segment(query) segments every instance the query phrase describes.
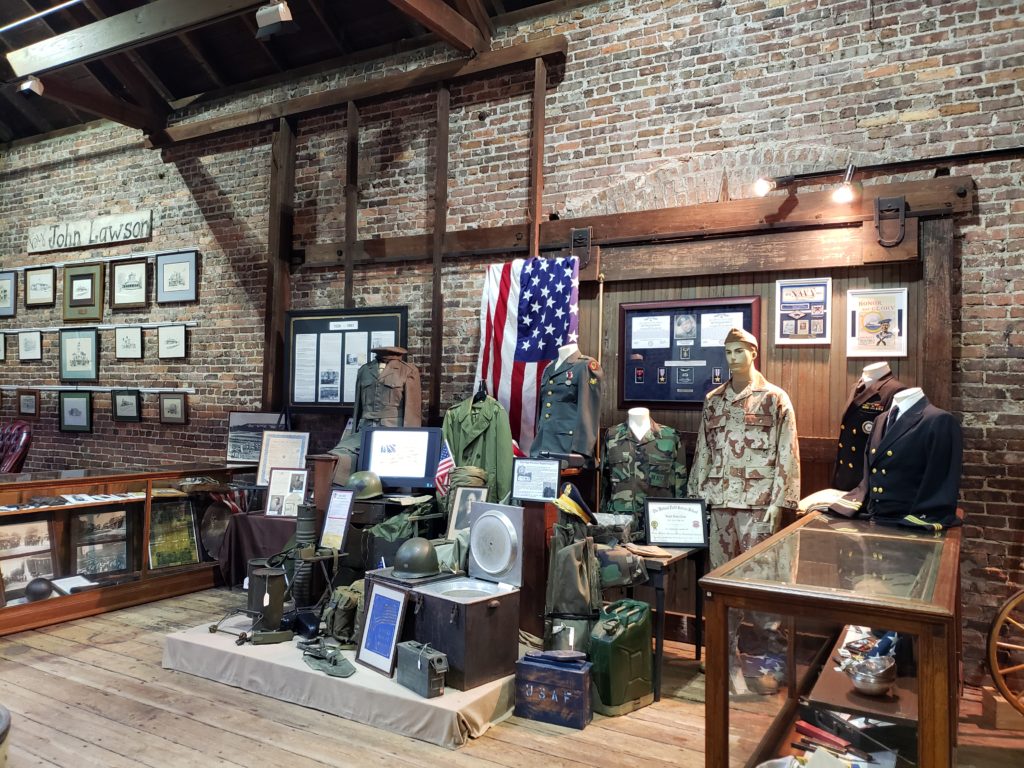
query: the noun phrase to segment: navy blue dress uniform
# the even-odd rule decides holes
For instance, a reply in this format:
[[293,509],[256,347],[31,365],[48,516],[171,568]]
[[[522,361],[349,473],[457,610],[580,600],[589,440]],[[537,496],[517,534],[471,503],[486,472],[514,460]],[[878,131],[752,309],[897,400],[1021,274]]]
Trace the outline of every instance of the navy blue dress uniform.
[[831,487],[848,492],[858,486],[863,476],[864,453],[873,428],[874,418],[889,409],[894,395],[907,387],[893,376],[891,371],[876,380],[859,382],[851,392],[841,422],[835,468]]
[[560,365],[557,360],[550,362],[543,371],[538,396],[537,430],[530,451],[531,456],[536,458],[546,454],[558,458],[574,453],[593,458],[598,435],[603,372],[599,364],[595,359],[575,351]]
[[846,517],[863,516],[880,523],[939,530],[961,524],[956,515],[962,467],[962,434],[960,425],[952,414],[934,406],[923,396],[886,428],[887,414],[879,415],[874,421],[860,485],[831,506],[829,511]]

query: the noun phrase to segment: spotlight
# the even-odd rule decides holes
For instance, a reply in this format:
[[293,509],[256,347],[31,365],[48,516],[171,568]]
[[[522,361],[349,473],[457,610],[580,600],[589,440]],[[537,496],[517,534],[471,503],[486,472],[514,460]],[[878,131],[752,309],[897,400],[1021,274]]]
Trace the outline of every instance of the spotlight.
[[761,177],[754,183],[753,188],[755,195],[762,197],[766,196],[771,190],[789,187],[795,183],[796,177],[791,175],[789,176],[782,176],[769,178]]
[[291,11],[287,2],[278,2],[261,6],[256,13],[256,20],[258,28],[256,34],[256,39],[265,40],[276,35],[293,33],[299,30],[298,25],[294,22]]
[[833,191],[832,198],[834,202],[843,204],[852,202],[856,196],[856,191],[853,181],[853,177],[856,170],[855,165],[851,163],[847,167],[842,184]]
[[42,96],[44,92],[44,85],[36,76],[30,76],[19,84],[17,88],[17,93],[23,97],[29,99],[33,98],[37,96]]

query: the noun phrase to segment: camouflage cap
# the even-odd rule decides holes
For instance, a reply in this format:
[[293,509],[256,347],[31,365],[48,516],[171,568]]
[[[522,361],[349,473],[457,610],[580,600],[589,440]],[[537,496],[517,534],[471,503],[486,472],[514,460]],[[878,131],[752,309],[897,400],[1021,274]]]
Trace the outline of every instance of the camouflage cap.
[[741,328],[731,328],[725,337],[724,344],[728,344],[732,342],[741,342],[752,346],[755,350],[759,348],[758,342],[755,336]]

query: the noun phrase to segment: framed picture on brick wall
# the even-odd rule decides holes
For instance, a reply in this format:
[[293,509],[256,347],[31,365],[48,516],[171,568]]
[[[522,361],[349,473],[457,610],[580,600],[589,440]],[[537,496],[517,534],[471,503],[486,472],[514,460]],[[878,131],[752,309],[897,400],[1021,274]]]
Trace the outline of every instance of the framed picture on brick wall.
[[24,273],[24,286],[25,304],[27,308],[42,307],[49,307],[55,304],[56,269],[52,267],[40,267],[42,268],[26,269]]
[[160,419],[160,423],[173,424],[183,424],[187,423],[187,395],[184,393],[161,393],[159,397]]
[[148,261],[144,259],[113,262],[110,269],[110,304],[112,309],[121,309],[142,308],[147,306],[147,281]]
[[197,251],[184,251],[182,252],[158,255],[156,262],[156,299],[158,303],[191,302],[197,301],[198,296],[197,287]]
[[99,321],[103,313],[104,267],[103,263],[65,266],[64,270],[63,317],[65,321]]
[[111,397],[112,412],[114,421],[125,422],[141,422],[141,396],[139,390],[111,390]]
[[16,389],[17,409],[18,417],[37,417],[39,414],[40,400],[40,394],[38,390]]
[[59,391],[59,429],[63,432],[92,432],[92,411],[91,392],[85,391]]
[[40,331],[23,331],[18,333],[18,357],[19,361],[37,361],[42,359],[42,335]]
[[186,331],[184,325],[173,325],[171,326],[159,326],[158,331],[158,358],[163,359],[177,359],[186,357]]
[[17,302],[17,283],[18,285],[17,273],[12,271],[0,272],[0,317],[11,317],[15,315]]
[[143,359],[143,335],[141,327],[123,327],[115,329],[115,357],[118,359]]
[[60,377],[62,381],[98,381],[98,334],[96,328],[88,329],[60,329]]

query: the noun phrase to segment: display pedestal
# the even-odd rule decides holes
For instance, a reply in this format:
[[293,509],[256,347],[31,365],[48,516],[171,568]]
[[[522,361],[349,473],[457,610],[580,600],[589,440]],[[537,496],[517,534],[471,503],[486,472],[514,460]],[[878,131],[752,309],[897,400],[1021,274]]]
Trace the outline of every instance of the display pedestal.
[[542,502],[522,501],[524,510],[522,570],[523,577],[520,592],[520,629],[541,638],[544,633],[544,617],[549,555],[548,541],[551,529],[557,518],[557,510],[553,505]]
[[[514,702],[514,676],[509,676],[464,692],[446,688],[444,695],[426,700],[381,674],[356,662],[354,652],[346,651],[343,655],[356,666],[356,672],[348,678],[331,677],[307,667],[294,641],[275,645],[237,646],[233,636],[223,633],[210,634],[207,623],[197,627],[167,635],[163,659],[164,668],[188,673],[450,748],[455,748],[481,735],[492,725],[511,715]],[[239,616],[222,623],[222,629],[236,634],[249,628],[251,622],[247,617]]]

